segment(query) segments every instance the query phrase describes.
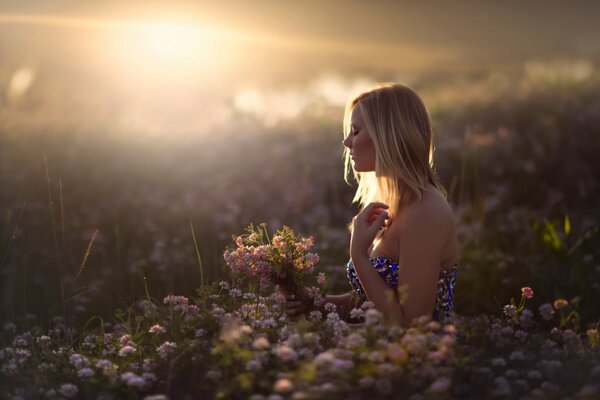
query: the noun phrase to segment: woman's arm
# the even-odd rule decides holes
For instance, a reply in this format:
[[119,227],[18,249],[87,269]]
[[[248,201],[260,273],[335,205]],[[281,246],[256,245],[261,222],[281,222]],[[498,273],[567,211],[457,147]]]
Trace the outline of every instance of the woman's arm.
[[[363,242],[360,238],[357,245],[351,245],[351,256],[355,269],[367,296],[374,304],[377,309],[382,312],[387,319],[397,322],[404,326],[408,326],[413,319],[420,316],[429,314],[433,311],[435,302],[435,295],[443,249],[450,228],[453,223],[451,212],[437,204],[426,203],[412,208],[402,223],[399,246],[401,250],[399,255],[398,288],[406,287],[408,291],[408,297],[404,304],[400,304],[395,291],[390,289],[372,266]],[[364,224],[363,220],[358,222]]]

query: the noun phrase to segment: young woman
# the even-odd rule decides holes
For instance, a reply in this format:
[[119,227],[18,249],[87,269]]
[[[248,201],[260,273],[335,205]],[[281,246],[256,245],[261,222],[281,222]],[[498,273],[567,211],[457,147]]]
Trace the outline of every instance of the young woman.
[[[396,84],[382,86],[359,95],[347,104],[344,119],[344,143],[345,174],[347,180],[351,170],[358,184],[354,200],[363,207],[353,219],[351,225],[350,259],[346,270],[353,291],[344,295],[327,295],[324,303],[334,303],[341,318],[349,320],[351,309],[368,300],[389,319],[407,327],[414,318],[424,315],[432,315],[434,319],[445,320],[454,306],[453,298],[456,273],[457,243],[453,212],[446,200],[445,192],[434,171],[431,123],[426,108],[418,95],[407,86]],[[287,314],[293,317],[309,311],[303,302],[289,295],[287,303]]]

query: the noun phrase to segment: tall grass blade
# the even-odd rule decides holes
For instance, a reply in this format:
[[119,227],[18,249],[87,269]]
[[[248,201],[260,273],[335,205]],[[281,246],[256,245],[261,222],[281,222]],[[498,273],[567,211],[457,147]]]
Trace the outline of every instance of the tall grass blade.
[[205,283],[204,280],[203,268],[202,261],[200,253],[195,234],[193,224],[191,218],[190,221],[190,225],[191,231],[196,253],[198,264],[200,272],[201,283],[201,287],[203,287]]
[[99,231],[97,228],[96,230],[92,236],[85,253],[79,270],[75,278],[76,281],[78,278],[84,270],[86,263],[88,258],[91,253],[91,248],[98,232]]
[[24,201],[22,206],[14,229],[12,234],[9,239],[6,249],[1,261],[0,262],[0,269],[2,268],[5,262],[8,257],[9,251],[13,241],[16,236],[17,231],[25,208],[28,201]]

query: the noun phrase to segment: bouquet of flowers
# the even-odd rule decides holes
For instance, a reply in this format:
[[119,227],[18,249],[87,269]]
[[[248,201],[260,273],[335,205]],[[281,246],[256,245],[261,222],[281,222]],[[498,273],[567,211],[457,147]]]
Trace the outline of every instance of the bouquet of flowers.
[[237,236],[232,236],[237,248],[227,249],[224,253],[224,258],[233,278],[238,281],[238,285],[246,283],[256,288],[259,293],[276,285],[285,293],[292,294],[298,294],[306,289],[310,292],[320,291],[318,287],[313,286],[315,279],[320,286],[325,285],[325,277],[322,272],[315,277],[314,270],[315,265],[319,260],[319,256],[315,253],[310,251],[314,243],[313,237],[306,238],[298,235],[290,228],[285,226],[270,239],[266,227],[266,223],[255,226],[251,224],[246,229],[247,233]]

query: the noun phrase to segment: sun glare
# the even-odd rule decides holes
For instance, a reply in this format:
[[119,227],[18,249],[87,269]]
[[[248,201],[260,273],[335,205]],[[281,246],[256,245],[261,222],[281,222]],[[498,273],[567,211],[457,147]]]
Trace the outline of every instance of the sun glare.
[[131,23],[115,37],[116,43],[112,46],[117,64],[127,72],[127,79],[145,77],[171,82],[175,81],[188,81],[196,77],[209,75],[225,64],[224,51],[219,51],[227,47],[223,40],[217,33],[198,25],[184,24],[168,22],[145,22],[143,23]]

